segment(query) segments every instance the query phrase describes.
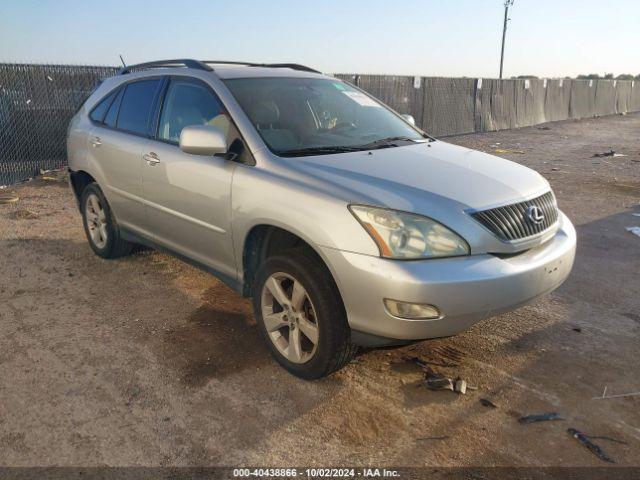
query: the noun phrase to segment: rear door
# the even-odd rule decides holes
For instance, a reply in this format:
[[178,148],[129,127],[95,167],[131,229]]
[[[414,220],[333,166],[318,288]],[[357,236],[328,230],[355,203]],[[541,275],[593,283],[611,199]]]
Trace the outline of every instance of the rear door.
[[180,134],[184,127],[192,125],[215,125],[227,134],[227,145],[231,144],[238,134],[225,109],[211,88],[200,80],[182,76],[176,76],[169,79],[160,110],[155,143],[142,153],[144,160],[142,167],[143,187],[149,227],[153,232],[158,243],[209,267],[226,276],[235,277],[235,265],[230,228],[231,218],[231,207],[230,203],[232,175],[237,164],[222,157],[193,155],[182,152],[178,146]]
[[143,202],[142,181],[142,151],[149,139],[153,106],[160,92],[161,78],[144,78],[123,85],[107,96],[108,108],[100,102],[90,113],[92,124],[89,140],[89,154],[101,174],[101,186],[120,225],[145,234],[146,214]]

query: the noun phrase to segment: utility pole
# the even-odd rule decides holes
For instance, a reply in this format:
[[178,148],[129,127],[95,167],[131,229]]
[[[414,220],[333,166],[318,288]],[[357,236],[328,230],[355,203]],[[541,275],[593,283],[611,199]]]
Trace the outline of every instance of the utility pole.
[[505,9],[504,16],[503,32],[502,39],[501,55],[500,60],[500,69],[499,78],[502,79],[503,75],[503,67],[504,53],[506,33],[508,20],[509,20],[508,16],[508,12],[509,6],[513,6],[514,0],[505,0],[504,5]]

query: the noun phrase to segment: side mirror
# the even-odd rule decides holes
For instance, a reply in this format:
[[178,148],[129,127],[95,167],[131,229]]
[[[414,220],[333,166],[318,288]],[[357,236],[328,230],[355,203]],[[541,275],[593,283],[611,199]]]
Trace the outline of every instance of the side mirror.
[[223,154],[227,152],[228,148],[226,138],[223,132],[218,127],[209,125],[191,125],[183,128],[180,135],[179,144],[179,148],[184,152],[197,155],[212,156],[218,154]]
[[409,114],[403,114],[401,115],[404,120],[414,126],[417,125],[413,116]]

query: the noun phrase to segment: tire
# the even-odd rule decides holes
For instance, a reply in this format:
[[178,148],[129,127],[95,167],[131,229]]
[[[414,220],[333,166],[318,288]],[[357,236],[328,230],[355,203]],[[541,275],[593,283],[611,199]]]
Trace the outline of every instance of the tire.
[[112,259],[121,257],[130,254],[132,250],[133,244],[122,239],[119,228],[107,201],[99,186],[94,182],[86,186],[81,195],[81,211],[85,233],[90,246],[96,255],[106,259]]
[[[272,355],[280,365],[293,375],[306,380],[314,380],[328,375],[340,369],[352,359],[357,352],[357,347],[350,342],[350,332],[343,303],[336,285],[326,266],[314,255],[303,249],[297,249],[270,257],[262,264],[256,275],[253,292],[253,306],[259,329]],[[280,299],[283,293],[290,303],[288,307],[283,307],[274,292],[278,290],[274,282],[282,287]],[[301,293],[294,297],[294,291],[299,292],[301,286],[305,296],[300,308]],[[294,348],[298,343],[301,348]]]

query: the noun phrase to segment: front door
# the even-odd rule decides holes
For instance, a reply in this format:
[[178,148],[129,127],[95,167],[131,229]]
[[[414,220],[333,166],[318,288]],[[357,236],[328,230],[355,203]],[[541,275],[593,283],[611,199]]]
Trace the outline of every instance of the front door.
[[149,228],[153,233],[157,243],[209,267],[224,275],[234,278],[236,274],[231,235],[231,186],[233,171],[237,164],[220,157],[193,155],[182,152],[177,146],[182,128],[192,125],[215,125],[228,134],[232,129],[230,120],[221,103],[208,86],[197,80],[184,77],[177,77],[170,80],[166,91],[158,124],[157,140],[147,142],[147,148],[143,153],[142,172],[143,190]]

